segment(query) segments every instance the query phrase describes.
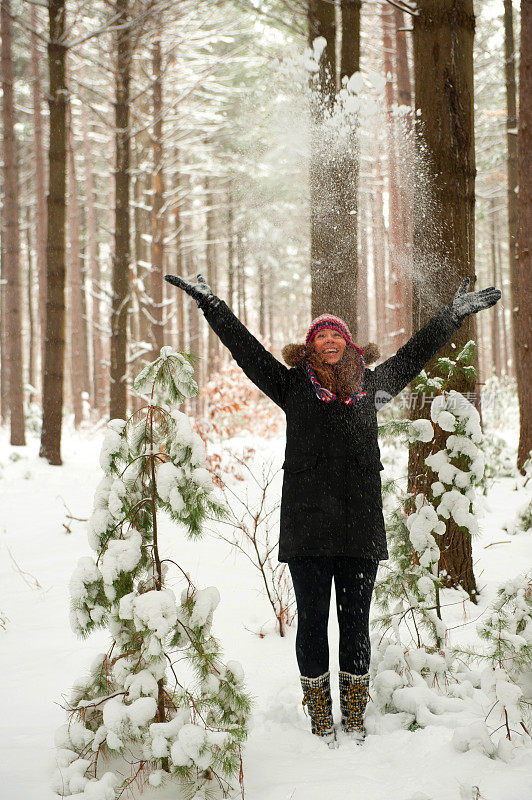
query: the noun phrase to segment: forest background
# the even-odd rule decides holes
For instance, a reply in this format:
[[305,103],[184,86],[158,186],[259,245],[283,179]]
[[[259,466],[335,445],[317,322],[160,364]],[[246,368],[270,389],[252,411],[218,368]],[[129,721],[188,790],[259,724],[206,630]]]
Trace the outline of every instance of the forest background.
[[[232,371],[228,356],[189,298],[164,284],[165,272],[192,278],[199,272],[275,355],[287,341],[300,341],[311,318],[327,310],[346,319],[358,343],[377,341],[384,359],[394,353],[442,304],[451,300],[464,275],[471,278],[470,291],[494,284],[502,289],[502,301],[484,314],[470,316],[440,356],[451,356],[474,340],[473,371],[456,370],[447,386],[468,396],[480,413],[482,388],[493,396],[505,381],[516,387],[520,424],[517,465],[522,474],[532,446],[531,401],[531,252],[530,85],[529,3],[522,3],[521,16],[511,3],[431,0],[416,3],[301,0],[187,2],[44,3],[3,1],[1,5],[3,166],[0,392],[2,422],[10,425],[11,445],[23,445],[27,426],[41,437],[40,454],[52,464],[61,464],[61,434],[65,418],[76,427],[125,417],[139,406],[130,391],[133,376],[167,344],[196,356],[200,395],[185,406],[200,426],[250,401],[251,385]],[[474,595],[470,545],[451,520],[446,527],[450,574]],[[409,447],[409,488],[420,492],[428,446],[418,442]],[[405,402],[401,414],[427,418],[429,404]],[[273,434],[281,423],[269,407],[264,427]],[[439,372],[435,360],[427,368],[432,376]],[[235,412],[232,422],[235,431],[242,415]]]
[[[207,446],[207,467],[219,487],[246,488],[246,499],[231,516],[232,535],[215,543],[174,543],[180,552],[217,576],[225,544],[242,554],[255,547],[260,582],[282,639],[293,635],[294,601],[281,565],[269,558],[275,543],[258,535],[270,513],[262,501],[277,479],[268,478],[260,499],[254,448],[279,450],[285,420],[234,365],[190,298],[163,282],[167,272],[194,280],[199,272],[269,350],[279,357],[284,343],[302,341],[311,318],[327,311],[346,319],[357,343],[377,342],[383,359],[392,355],[452,297],[465,276],[471,279],[470,291],[496,285],[503,297],[493,308],[467,318],[453,339],[427,366],[425,374],[380,414],[381,442],[392,465],[406,441],[409,457],[402,474],[383,483],[387,530],[394,554],[375,599],[385,608],[378,620],[389,626],[395,613],[385,606],[393,601],[427,624],[429,644],[413,641],[414,661],[393,663],[401,684],[396,695],[385,674],[398,643],[382,637],[374,648],[375,705],[371,733],[385,734],[393,716],[412,732],[451,710],[438,691],[466,704],[484,691],[482,702],[501,704],[507,721],[490,733],[484,722],[454,739],[458,752],[469,749],[510,761],[510,724],[518,728],[517,742],[531,738],[507,687],[530,708],[530,685],[513,669],[530,663],[531,576],[513,577],[529,548],[524,535],[500,541],[501,532],[527,534],[532,518],[530,498],[512,522],[516,503],[528,498],[532,468],[532,343],[532,182],[532,3],[507,0],[365,0],[116,0],[112,2],[0,0],[2,115],[0,338],[0,416],[8,454],[0,471],[10,508],[4,536],[31,529],[33,555],[49,581],[80,546],[76,535],[57,544],[57,509],[50,510],[54,480],[83,509],[90,467],[73,442],[92,450],[110,419],[112,433],[144,403],[132,388],[135,377],[166,345],[192,355],[200,393],[190,392],[182,406]],[[506,581],[478,638],[487,640],[488,675],[507,669],[501,691],[471,672],[453,672],[460,659],[447,660],[447,632],[466,624],[450,606],[462,605],[469,624],[488,609],[493,579]],[[253,691],[263,699],[278,696],[277,677],[259,682],[264,651],[235,630],[236,611],[225,611],[224,625],[249,661]],[[481,531],[489,543],[472,551],[479,487],[490,496],[492,514]],[[14,520],[14,506],[24,516],[31,470],[36,470],[36,507],[47,523]],[[272,719],[298,732],[297,700],[279,698]],[[479,439],[467,405],[458,406],[454,423],[443,405],[457,391],[475,406],[484,437]],[[26,630],[1,609],[0,625],[15,651]],[[18,622],[31,608],[16,588],[3,600]],[[41,630],[61,618],[63,579]],[[8,580],[34,580],[9,553]],[[85,512],[67,507],[63,529],[69,535]],[[26,471],[27,445],[38,440],[41,458]],[[271,740],[267,723],[256,727],[250,746]],[[451,451],[452,421],[469,450]],[[414,721],[396,698],[417,696]],[[418,542],[406,530],[426,514]],[[251,767],[252,782],[263,785],[262,768]],[[414,681],[421,649],[430,657]],[[520,760],[514,760],[511,780],[522,780]],[[392,509],[403,478],[408,494]],[[63,439],[71,473],[61,469]],[[63,630],[60,648],[74,653]],[[496,557],[497,545],[518,556]],[[261,613],[248,604],[254,627]],[[442,498],[457,500],[451,514]],[[52,680],[46,700],[58,693]],[[501,640],[512,652],[501,657]],[[234,579],[223,576],[229,594]]]

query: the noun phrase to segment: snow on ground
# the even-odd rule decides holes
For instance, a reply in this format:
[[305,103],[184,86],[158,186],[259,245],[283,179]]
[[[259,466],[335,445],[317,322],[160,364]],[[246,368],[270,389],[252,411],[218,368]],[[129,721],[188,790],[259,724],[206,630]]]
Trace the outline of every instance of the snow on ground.
[[[161,552],[185,567],[198,587],[217,586],[222,600],[214,616],[213,631],[222,643],[225,659],[237,659],[244,667],[248,689],[254,697],[254,711],[244,755],[246,800],[469,800],[478,796],[486,800],[525,800],[532,797],[532,767],[529,750],[506,764],[473,752],[457,753],[451,745],[452,729],[438,725],[413,732],[398,730],[369,735],[363,748],[342,740],[340,749],[331,751],[309,733],[309,722],[302,709],[295,650],[295,627],[282,639],[272,632],[271,612],[250,562],[210,532],[201,542],[188,542],[168,519],[160,527]],[[0,509],[0,611],[8,618],[6,631],[0,631],[0,747],[2,800],[47,800],[53,796],[48,784],[54,764],[53,733],[66,720],[61,701],[75,679],[86,671],[96,654],[107,649],[108,635],[101,631],[80,642],[71,633],[68,617],[68,582],[79,557],[90,554],[83,523],[70,520],[71,533],[65,532],[66,506],[74,517],[87,518],[91,509],[94,490],[101,476],[98,460],[103,431],[65,435],[62,467],[52,467],[38,457],[39,440],[32,438],[26,448],[10,448],[6,430],[0,431]],[[474,544],[477,578],[483,593],[478,607],[465,604],[468,617],[477,617],[494,596],[498,584],[531,565],[531,535],[510,536],[500,529],[522,500],[511,477],[495,480],[485,504],[486,514],[480,521],[481,536]],[[257,459],[271,459],[280,468],[283,457],[283,439],[266,442],[247,437],[244,442],[257,448]],[[338,626],[332,612],[329,630],[335,714],[338,718],[337,660]],[[385,459],[387,475],[399,478],[406,468],[406,458]],[[445,619],[449,626],[464,623],[464,608],[460,605],[448,609]],[[465,641],[473,635],[474,625],[453,630],[453,642]],[[176,799],[175,792],[149,790],[143,798]],[[281,473],[277,473],[275,486],[280,493]]]

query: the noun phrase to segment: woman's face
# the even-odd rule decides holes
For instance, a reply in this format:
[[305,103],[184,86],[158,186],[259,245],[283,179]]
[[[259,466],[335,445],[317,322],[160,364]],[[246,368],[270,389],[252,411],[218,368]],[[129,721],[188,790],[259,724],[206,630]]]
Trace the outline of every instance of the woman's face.
[[343,336],[337,331],[333,329],[323,329],[318,332],[314,338],[314,343],[315,349],[319,357],[328,364],[336,364],[343,356],[347,343]]

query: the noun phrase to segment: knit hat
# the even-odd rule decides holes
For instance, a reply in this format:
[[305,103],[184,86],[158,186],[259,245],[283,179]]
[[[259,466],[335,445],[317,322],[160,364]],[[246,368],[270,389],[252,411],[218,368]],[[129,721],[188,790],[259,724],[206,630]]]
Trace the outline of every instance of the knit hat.
[[346,323],[342,319],[331,314],[323,314],[312,321],[306,336],[305,342],[307,346],[311,343],[318,332],[325,329],[331,329],[335,330],[341,334],[347,343],[353,346],[363,355],[363,351],[354,343],[349,329]]

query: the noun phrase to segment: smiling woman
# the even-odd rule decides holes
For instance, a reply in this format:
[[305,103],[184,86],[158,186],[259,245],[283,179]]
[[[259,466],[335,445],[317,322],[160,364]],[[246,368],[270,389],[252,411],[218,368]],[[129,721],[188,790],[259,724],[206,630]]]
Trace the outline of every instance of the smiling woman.
[[288,368],[269,353],[215,294],[200,275],[195,285],[176,276],[166,276],[167,281],[183,289],[196,300],[208,323],[249,378],[286,413],[286,445],[280,519],[279,561],[288,563],[296,595],[298,614],[296,653],[305,705],[309,708],[312,732],[336,746],[336,732],[333,723],[327,633],[332,579],[335,583],[340,634],[339,661],[340,701],[343,731],[362,741],[365,734],[363,718],[369,692],[369,608],[379,560],[388,558],[382,503],[377,413],[413,379],[442,346],[450,340],[467,315],[495,304],[502,294],[493,287],[466,295],[468,280],[463,281],[451,302],[444,306],[393,356],[371,370],[365,367],[379,358],[377,345],[356,346],[345,321],[327,313],[312,321],[303,344],[289,344],[281,351]]
[[320,358],[329,364],[336,364],[343,356],[347,344],[345,339],[341,333],[332,329],[325,329],[316,334],[315,339],[315,350]]

